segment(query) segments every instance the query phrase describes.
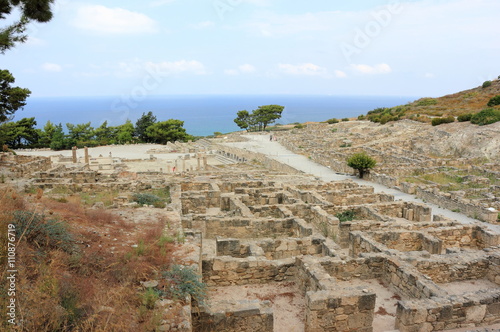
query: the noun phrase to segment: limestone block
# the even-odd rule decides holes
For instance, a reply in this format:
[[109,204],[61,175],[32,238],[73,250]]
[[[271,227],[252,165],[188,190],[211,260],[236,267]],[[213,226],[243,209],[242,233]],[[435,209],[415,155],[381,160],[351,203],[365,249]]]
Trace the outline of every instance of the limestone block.
[[480,306],[476,306],[467,308],[466,311],[466,320],[472,322],[476,323],[480,323],[484,318],[486,313],[487,306],[486,305],[482,305]]

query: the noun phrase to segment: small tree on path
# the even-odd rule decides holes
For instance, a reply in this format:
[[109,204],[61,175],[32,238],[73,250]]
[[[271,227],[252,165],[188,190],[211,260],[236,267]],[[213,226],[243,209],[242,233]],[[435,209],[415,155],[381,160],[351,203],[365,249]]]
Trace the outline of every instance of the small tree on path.
[[354,154],[347,159],[347,165],[359,171],[359,178],[363,178],[364,174],[376,166],[376,160],[371,157],[364,152],[360,152],[362,153],[358,153]]

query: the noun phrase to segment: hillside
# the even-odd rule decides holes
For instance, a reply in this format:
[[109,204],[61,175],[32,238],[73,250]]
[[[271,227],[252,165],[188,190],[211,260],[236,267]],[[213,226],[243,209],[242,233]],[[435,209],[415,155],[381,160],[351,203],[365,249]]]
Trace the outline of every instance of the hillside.
[[[482,86],[452,94],[436,98],[422,98],[408,104],[389,108],[381,108],[368,112],[367,118],[375,122],[380,122],[384,123],[395,120],[407,118],[423,122],[430,122],[432,117],[446,117],[450,116],[457,117],[461,115],[470,113],[475,114],[488,107],[487,105],[490,99],[495,96],[500,94],[500,80],[497,79],[492,81],[490,86],[482,88]],[[499,105],[494,107],[500,109]]]

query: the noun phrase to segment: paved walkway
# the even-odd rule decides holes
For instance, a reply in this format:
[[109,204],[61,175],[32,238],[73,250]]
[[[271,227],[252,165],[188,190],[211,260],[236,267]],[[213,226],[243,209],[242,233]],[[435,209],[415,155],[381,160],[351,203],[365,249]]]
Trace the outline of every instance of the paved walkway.
[[247,150],[262,153],[272,158],[306,173],[314,175],[324,181],[337,181],[349,179],[361,185],[366,185],[374,187],[375,192],[382,192],[393,195],[396,200],[423,203],[432,208],[433,214],[441,215],[458,221],[465,224],[469,224],[478,223],[500,234],[500,225],[495,225],[484,223],[459,213],[453,212],[430,203],[424,202],[420,199],[396,189],[360,179],[354,176],[339,174],[325,166],[316,163],[304,156],[295,154],[282,146],[279,142],[269,141],[269,134],[263,135],[242,135],[250,140],[246,142],[226,143],[225,144]]

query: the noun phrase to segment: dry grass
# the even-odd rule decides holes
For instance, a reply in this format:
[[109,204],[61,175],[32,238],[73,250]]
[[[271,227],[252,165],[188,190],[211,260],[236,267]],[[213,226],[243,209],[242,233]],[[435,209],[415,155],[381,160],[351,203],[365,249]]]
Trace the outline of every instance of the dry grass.
[[[406,115],[416,114],[436,116],[457,116],[469,113],[477,113],[486,108],[489,100],[496,95],[500,95],[500,80],[494,80],[489,88],[485,88],[479,87],[434,99],[437,104],[429,105],[422,105],[421,101],[416,101],[408,105],[408,109]],[[416,120],[421,120],[417,118],[412,118]]]
[[[175,249],[174,244],[163,236],[166,220],[155,223],[137,225],[125,222],[121,217],[105,209],[89,210],[84,207],[79,197],[72,196],[60,201],[44,198],[40,191],[30,196],[23,196],[10,189],[3,189],[0,194],[0,247],[6,248],[7,236],[7,224],[12,223],[14,211],[24,210],[38,213],[47,217],[66,221],[70,226],[68,230],[74,240],[74,250],[64,251],[55,247],[40,247],[23,239],[17,244],[16,259],[18,271],[16,298],[18,302],[17,315],[18,331],[147,331],[156,329],[160,323],[159,309],[144,307],[139,282],[159,278],[160,272],[165,270],[170,266],[171,254]],[[5,292],[0,292],[1,307],[0,314],[6,318],[6,307],[4,303],[9,300]],[[0,257],[0,262],[4,267],[6,263],[6,252],[3,248]],[[1,286],[5,289],[6,271],[0,272]],[[4,319],[0,324],[0,330],[7,331],[9,327]],[[137,247],[133,247],[128,243],[137,243]]]

